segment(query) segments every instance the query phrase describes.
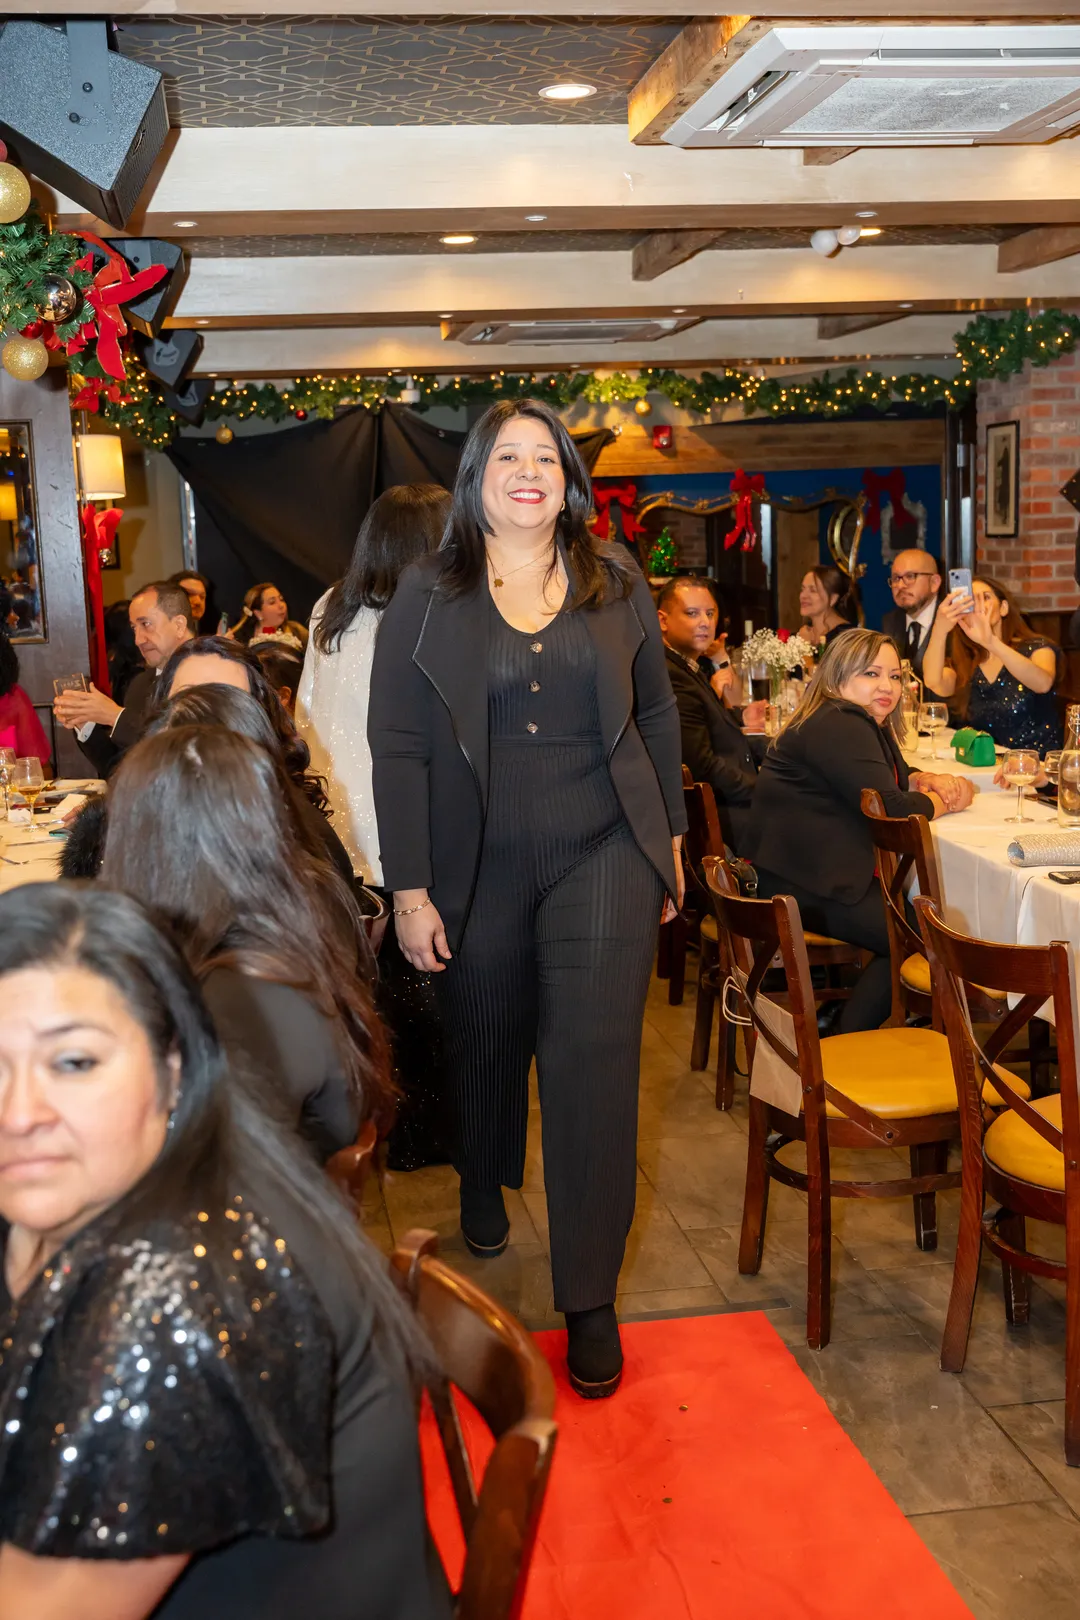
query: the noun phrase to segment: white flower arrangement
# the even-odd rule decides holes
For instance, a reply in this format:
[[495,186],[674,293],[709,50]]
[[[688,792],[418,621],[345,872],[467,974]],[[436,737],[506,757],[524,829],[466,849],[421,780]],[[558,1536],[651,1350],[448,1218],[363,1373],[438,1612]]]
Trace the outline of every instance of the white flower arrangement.
[[755,631],[742,645],[742,666],[744,671],[750,663],[764,663],[771,669],[788,671],[800,665],[808,674],[813,665],[814,654],[811,644],[799,635],[795,634],[783,639],[771,630],[765,628]]

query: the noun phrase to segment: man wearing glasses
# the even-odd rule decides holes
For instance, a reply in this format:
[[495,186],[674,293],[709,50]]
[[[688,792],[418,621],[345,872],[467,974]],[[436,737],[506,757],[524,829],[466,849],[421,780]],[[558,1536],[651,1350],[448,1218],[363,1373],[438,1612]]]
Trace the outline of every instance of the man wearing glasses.
[[[919,679],[923,680],[923,658],[936,612],[942,586],[941,563],[923,549],[902,551],[893,558],[889,582],[896,607],[883,616],[882,628],[894,641],[902,659],[907,658]],[[924,698],[932,702],[939,695],[924,687]]]

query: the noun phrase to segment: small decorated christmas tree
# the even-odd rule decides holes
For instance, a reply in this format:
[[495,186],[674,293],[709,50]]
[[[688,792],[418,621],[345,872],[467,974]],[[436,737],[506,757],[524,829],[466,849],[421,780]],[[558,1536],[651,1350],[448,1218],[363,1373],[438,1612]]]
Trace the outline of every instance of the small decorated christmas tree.
[[677,565],[677,546],[667,526],[665,526],[658,535],[649,554],[647,568],[648,575],[652,577],[669,577],[675,572]]

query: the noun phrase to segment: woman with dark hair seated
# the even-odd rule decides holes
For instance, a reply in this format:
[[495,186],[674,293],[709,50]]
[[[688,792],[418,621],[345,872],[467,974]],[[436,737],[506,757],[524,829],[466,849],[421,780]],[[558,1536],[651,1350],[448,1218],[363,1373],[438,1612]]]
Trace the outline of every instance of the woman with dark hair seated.
[[50,882],[0,895],[0,1332],[0,1615],[51,1620],[354,1620],[360,1591],[365,1620],[450,1620],[450,1602],[426,1529],[413,1393],[427,1353],[383,1262],[296,1138],[226,1067],[207,1012],[181,953],[130,897]]
[[973,580],[971,595],[954,590],[939,605],[924,654],[924,673],[927,683],[945,698],[964,724],[989,732],[996,743],[1008,748],[1054,749],[1062,744],[1061,722],[1056,691],[1060,651],[1052,641],[1035,633],[1027,623],[1010,589],[991,576],[981,575]]
[[351,882],[353,868],[341,839],[329,819],[332,813],[323,778],[311,770],[311,754],[267,676],[256,653],[224,637],[198,637],[179,647],[162,669],[157,685],[155,700],[148,712],[146,730],[150,729],[167,702],[182,691],[198,686],[231,687],[250,694],[262,709],[278,739],[282,763],[310,809],[300,806],[308,829],[323,840],[326,854],[345,878]]
[[0,747],[13,749],[18,757],[37,757],[43,768],[48,766],[51,756],[50,744],[28,694],[19,683],[20,669],[18,657],[4,627],[0,621]]
[[896,737],[896,713],[902,689],[900,661],[894,642],[883,633],[853,628],[826,647],[805,697],[766,755],[758,776],[744,855],[757,867],[760,897],[791,893],[798,901],[804,927],[871,951],[874,955],[842,1011],[840,1033],[878,1028],[889,1013],[891,994],[888,936],[872,838],[861,810],[861,791],[875,788],[891,817],[919,814],[932,818],[967,807],[974,793],[969,779],[929,773],[909,774]]
[[860,605],[858,590],[853,580],[836,566],[819,564],[808,569],[802,581],[799,598],[802,621],[799,633],[816,648],[823,644],[828,645],[838,636],[859,623]]
[[291,1116],[324,1159],[356,1140],[362,1118],[389,1112],[382,1032],[366,989],[371,959],[360,915],[343,881],[298,837],[289,783],[269,750],[218,724],[170,727],[144,739],[126,756],[111,785],[102,881],[141,900],[170,926],[199,978],[230,1055],[274,1086],[289,1105]]

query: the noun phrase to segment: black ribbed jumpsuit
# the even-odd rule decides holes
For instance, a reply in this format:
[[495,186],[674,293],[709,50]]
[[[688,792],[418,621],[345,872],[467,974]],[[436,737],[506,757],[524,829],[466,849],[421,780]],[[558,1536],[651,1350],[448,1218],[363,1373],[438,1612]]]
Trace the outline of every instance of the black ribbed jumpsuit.
[[490,760],[488,805],[476,888],[461,947],[436,984],[445,1000],[445,1026],[458,1109],[457,1170],[464,1180],[483,1186],[521,1187],[524,1172],[530,1061],[537,1061],[555,1307],[573,1312],[612,1302],[634,1208],[638,1079],[642,1018],[663,897],[662,879],[635,843],[612,782],[600,732],[594,646],[581,612],[562,611],[542,632],[521,632],[508,625],[492,602],[489,665]]

